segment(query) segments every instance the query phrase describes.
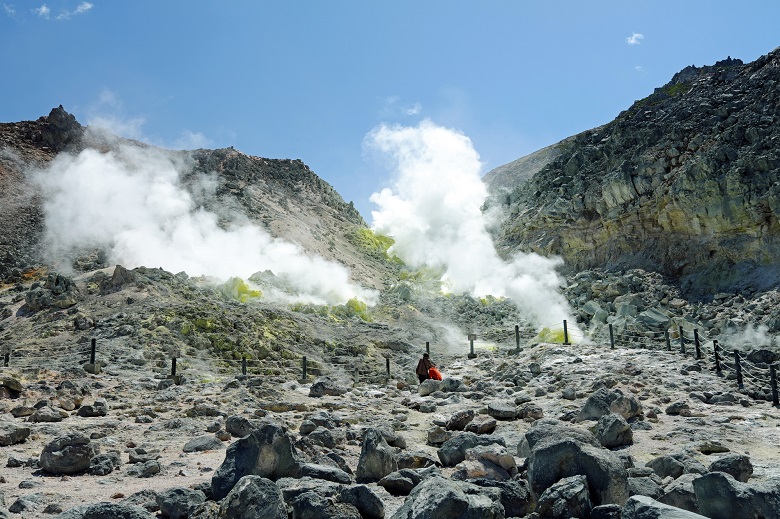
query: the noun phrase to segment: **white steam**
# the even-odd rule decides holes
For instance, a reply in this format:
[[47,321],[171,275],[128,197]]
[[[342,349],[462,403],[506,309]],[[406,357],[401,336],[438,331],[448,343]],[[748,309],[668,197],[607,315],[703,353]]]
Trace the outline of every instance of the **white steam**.
[[486,220],[481,210],[488,192],[480,177],[481,162],[468,136],[423,120],[418,127],[380,126],[366,136],[366,146],[392,158],[396,175],[394,185],[372,195],[371,200],[379,206],[379,210],[372,212],[373,226],[377,232],[392,237],[395,241],[392,251],[408,264],[417,267],[426,265],[444,270],[443,286],[453,292],[482,296],[510,297],[521,311],[527,312],[530,321],[540,326],[557,326],[565,319],[573,322],[568,304],[560,292],[562,280],[555,269],[563,263],[560,258],[546,258],[536,254],[517,253],[508,262],[500,258],[486,229]]
[[123,146],[106,154],[89,148],[76,156],[62,154],[55,158],[46,170],[34,175],[44,192],[45,244],[51,260],[56,261],[82,248],[100,248],[107,252],[109,261],[130,268],[139,266],[160,267],[173,272],[184,271],[191,275],[207,275],[223,280],[235,276],[246,278],[256,272],[268,270],[281,277],[297,294],[296,300],[318,304],[339,304],[355,297],[368,302],[373,301],[374,293],[351,283],[346,269],[321,257],[307,257],[298,246],[273,237],[257,226],[241,220],[240,215],[229,215],[232,222],[226,225],[220,216],[199,206],[198,201],[212,196],[216,187],[215,176],[203,176],[197,184],[186,189],[180,179],[191,167],[184,155],[165,154],[151,149],[134,146]]

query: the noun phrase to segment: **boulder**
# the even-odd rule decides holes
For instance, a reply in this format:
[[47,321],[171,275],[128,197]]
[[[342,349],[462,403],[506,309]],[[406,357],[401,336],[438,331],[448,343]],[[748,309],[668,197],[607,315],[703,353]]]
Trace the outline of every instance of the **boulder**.
[[226,418],[225,423],[225,430],[234,437],[243,437],[247,436],[262,423],[256,420],[251,420],[239,415],[231,415]]
[[91,459],[99,453],[98,447],[92,443],[88,437],[80,433],[74,432],[56,438],[45,446],[40,456],[39,465],[45,471],[52,474],[71,474],[83,472],[89,469]]
[[662,478],[671,477],[676,479],[684,473],[706,474],[707,470],[702,464],[692,457],[684,452],[660,456],[646,463],[646,466],[652,469],[656,474]]
[[702,476],[696,474],[688,473],[682,475],[663,488],[663,495],[656,499],[662,503],[689,511],[699,513],[697,502],[692,482],[697,478]]
[[[705,516],[677,508],[658,502],[647,496],[632,496],[628,500],[623,508],[621,519],[706,519]],[[733,516],[737,518],[742,516]]]
[[[351,519],[361,519],[360,513],[354,505],[346,503],[341,503],[333,498],[324,496],[314,491],[309,491],[298,495],[288,503],[291,510],[290,519],[309,519],[328,518]],[[267,517],[265,516],[251,516],[254,517]],[[248,516],[242,515],[242,518]]]
[[533,511],[535,504],[526,480],[519,477],[514,477],[507,481],[496,481],[485,479],[470,479],[468,482],[481,487],[493,488],[499,490],[500,494],[500,501],[504,509],[505,517],[524,517]]
[[628,477],[622,461],[616,454],[602,448],[580,443],[572,439],[562,439],[552,442],[545,442],[533,450],[529,459],[528,472],[528,480],[532,493],[539,497],[544,491],[562,478],[578,475],[586,475],[591,493],[591,500],[594,505],[609,504],[624,504],[628,496]]
[[481,436],[468,432],[462,432],[455,435],[448,440],[438,449],[437,454],[442,465],[446,467],[452,467],[465,460],[467,450],[480,445],[484,446],[489,445],[498,444],[505,447],[505,442],[502,437]]
[[333,380],[328,377],[320,377],[313,382],[310,388],[309,393],[309,397],[338,396],[344,395],[348,390],[347,388],[340,386]]
[[514,420],[518,418],[519,412],[514,402],[508,401],[495,401],[489,403],[487,409],[488,415],[498,420]]
[[214,450],[218,450],[224,448],[223,442],[213,435],[203,435],[198,437],[197,437],[190,440],[183,446],[183,452],[198,452]]
[[5,388],[9,394],[10,398],[18,398],[23,390],[23,387],[20,381],[13,377],[3,374],[0,377],[0,388]]
[[120,467],[122,464],[121,458],[119,452],[115,451],[105,453],[96,455],[90,461],[90,465],[88,471],[90,475],[104,476],[109,474]]
[[118,504],[106,502],[100,502],[71,509],[55,516],[51,519],[153,519],[156,517],[142,507],[132,505]]
[[499,481],[508,481],[511,477],[508,471],[492,462],[485,459],[467,459],[456,465],[455,471],[451,476],[452,480],[485,479]]
[[339,483],[346,484],[351,483],[351,477],[346,472],[335,466],[310,463],[305,463],[300,466],[299,477],[307,477]]
[[474,410],[469,409],[465,409],[456,412],[448,419],[445,425],[445,430],[458,431],[463,431],[468,424],[472,421],[476,414]]
[[599,448],[600,444],[596,437],[588,431],[567,424],[558,420],[549,418],[551,419],[544,419],[534,422],[531,427],[525,434],[518,445],[517,454],[519,457],[528,458],[537,444],[545,442],[554,442],[561,439],[570,438],[582,443],[585,443]]
[[589,517],[592,506],[589,495],[587,478],[582,474],[561,479],[543,492],[538,500],[536,511],[541,517],[552,519],[568,519],[574,517]]
[[107,416],[108,412],[108,407],[105,401],[97,400],[93,404],[89,405],[85,405],[81,406],[77,412],[78,416],[85,417],[102,417]]
[[288,519],[287,509],[280,490],[271,480],[255,475],[247,475],[240,478],[235,485],[225,497],[220,506],[220,519],[242,519],[252,517],[267,519]]
[[497,420],[491,416],[485,415],[477,415],[470,421],[465,426],[463,430],[477,434],[490,434],[494,432],[497,426]]
[[385,511],[384,504],[379,496],[369,487],[365,485],[354,485],[342,489],[340,495],[341,501],[355,506],[363,519],[383,519],[385,516]]
[[190,516],[195,509],[206,500],[205,494],[198,490],[180,487],[176,487],[161,492],[157,495],[156,500],[161,514],[163,518],[176,519],[185,519]]
[[418,394],[421,396],[427,396],[437,391],[442,390],[443,381],[440,381],[431,379],[427,379],[421,383],[418,387]]
[[738,517],[761,518],[777,517],[778,510],[780,510],[780,480],[770,480],[764,483],[748,484],[737,481],[731,476],[722,472],[711,472],[693,480],[693,486],[699,508],[701,514],[712,519],[733,519]]
[[503,519],[505,515],[503,507],[500,503],[500,493],[497,489],[481,487],[464,482],[459,482],[436,476],[425,480],[415,487],[403,504],[392,517],[392,519],[429,519],[434,517],[466,519]]
[[597,420],[602,416],[612,413],[617,413],[627,420],[642,414],[642,407],[638,400],[632,395],[625,395],[621,390],[616,388],[611,390],[602,387],[592,394],[586,401],[576,419],[577,422],[588,420]]
[[301,461],[298,453],[293,445],[293,441],[285,427],[274,423],[267,423],[254,430],[247,436],[236,441],[228,447],[225,459],[215,473],[212,479],[212,492],[215,500],[222,500],[242,477],[252,475],[275,480],[282,477],[297,477],[300,471]]
[[26,440],[30,434],[30,429],[31,428],[17,425],[15,423],[8,421],[10,422],[0,422],[0,447],[4,447],[20,443]]
[[725,455],[712,463],[709,468],[709,472],[723,472],[728,474],[738,481],[745,483],[749,480],[753,473],[753,467],[748,456],[734,453]]
[[384,477],[378,482],[378,486],[382,487],[389,493],[394,496],[405,496],[410,494],[414,487],[422,481],[422,476],[414,470],[410,469],[402,469],[391,473]]
[[614,448],[633,444],[633,433],[631,428],[627,421],[620,414],[613,413],[599,417],[596,435],[601,445],[607,448]]
[[379,431],[370,427],[365,431],[360,455],[357,466],[356,477],[357,481],[362,483],[367,482],[375,482],[380,480],[384,477],[398,469],[394,449],[389,446]]

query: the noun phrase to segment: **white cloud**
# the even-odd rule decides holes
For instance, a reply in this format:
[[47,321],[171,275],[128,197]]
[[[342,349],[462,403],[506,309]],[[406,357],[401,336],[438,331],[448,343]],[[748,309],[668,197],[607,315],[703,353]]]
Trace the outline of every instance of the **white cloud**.
[[401,98],[396,95],[389,96],[382,101],[382,106],[379,113],[381,117],[390,119],[408,116],[414,116],[419,115],[422,111],[422,105],[418,102],[412,103],[414,104],[403,103]]
[[505,261],[498,255],[487,229],[487,221],[481,209],[488,192],[480,177],[482,165],[470,139],[461,133],[425,120],[416,127],[381,125],[368,134],[365,143],[367,149],[378,151],[389,158],[396,177],[392,186],[372,195],[370,200],[379,206],[379,211],[372,211],[373,229],[396,240],[391,250],[408,264],[417,267],[425,265],[443,270],[442,287],[456,293],[466,293],[476,296],[507,296],[539,326],[549,326],[565,319],[573,322],[568,304],[559,290],[563,280],[555,270],[563,262],[558,258],[546,258],[536,254],[519,253]]
[[634,32],[631,36],[630,36],[626,38],[626,42],[630,45],[639,45],[644,38],[644,34]]
[[646,71],[645,67],[641,65],[637,65],[634,67],[635,71],[636,71],[640,73],[645,73]]
[[16,13],[15,7],[13,5],[3,4],[3,9],[6,13],[6,14],[10,16],[14,16]]
[[75,15],[86,13],[94,7],[93,4],[85,1],[78,5],[75,10],[71,11],[66,9],[60,12],[60,13],[57,17],[58,20],[66,20]]
[[33,12],[44,18],[48,19],[50,14],[50,8],[45,4],[43,4],[43,5],[35,9],[33,9]]
[[422,109],[422,105],[419,103],[415,103],[415,104],[411,106],[406,108],[405,111],[406,115],[418,115],[421,113]]

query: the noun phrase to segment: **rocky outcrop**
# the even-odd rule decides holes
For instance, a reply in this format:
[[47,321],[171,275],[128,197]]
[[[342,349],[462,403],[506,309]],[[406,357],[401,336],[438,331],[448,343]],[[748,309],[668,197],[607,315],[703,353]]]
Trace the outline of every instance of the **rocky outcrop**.
[[703,295],[726,291],[757,291],[776,285],[780,278],[780,153],[775,143],[780,137],[780,94],[775,86],[780,79],[780,48],[748,65],[730,58],[710,67],[690,67],[675,76],[671,82],[630,107],[608,125],[577,135],[558,157],[528,181],[508,192],[497,193],[493,205],[507,205],[508,215],[498,236],[501,247],[508,252],[519,248],[563,257],[571,270],[605,266],[609,268],[640,268],[660,272],[681,283],[685,293]]

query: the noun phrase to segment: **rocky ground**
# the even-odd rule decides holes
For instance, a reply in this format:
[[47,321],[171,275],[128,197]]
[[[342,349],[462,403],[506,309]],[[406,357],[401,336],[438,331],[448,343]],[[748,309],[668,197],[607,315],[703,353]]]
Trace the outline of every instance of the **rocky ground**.
[[[10,517],[47,517],[89,503],[135,504],[160,517],[183,517],[190,504],[195,517],[233,517],[227,498],[220,513],[215,501],[206,501],[195,514],[195,505],[224,485],[225,473],[237,474],[236,451],[246,453],[247,433],[268,460],[267,438],[277,458],[280,443],[294,446],[296,470],[270,471],[259,462],[254,472],[276,482],[290,517],[436,517],[415,501],[424,495],[442,511],[452,504],[436,493],[463,480],[480,483],[463,487],[470,512],[445,517],[521,517],[535,510],[543,517],[589,516],[577,509],[583,483],[564,476],[587,474],[591,505],[602,505],[599,513],[618,513],[605,505],[639,493],[712,517],[722,517],[695,499],[716,487],[697,488],[694,480],[712,478],[712,464],[721,461],[743,484],[732,478],[729,483],[740,492],[739,506],[762,510],[780,500],[780,410],[740,390],[727,372],[716,374],[712,360],[655,349],[611,347],[607,340],[566,345],[524,340],[519,352],[511,341],[477,345],[475,359],[435,341],[431,353],[446,377],[442,383],[409,384],[414,362],[422,349],[396,339],[404,330],[345,317],[339,337],[308,343],[318,330],[312,315],[261,314],[278,324],[265,330],[247,329],[240,305],[227,302],[209,309],[213,324],[186,335],[181,332],[205,317],[192,311],[202,303],[193,289],[190,304],[173,297],[178,314],[172,315],[155,296],[183,292],[175,277],[159,270],[116,271],[66,281],[43,277],[3,288],[5,345],[12,336],[27,358],[16,355],[0,373],[4,398],[0,402],[3,513]],[[571,457],[534,446],[534,429],[551,438],[578,439],[570,448],[585,449],[574,457],[605,456],[626,468],[607,479],[624,482],[625,489],[601,488],[603,476],[576,466]],[[248,344],[250,336],[274,331],[282,342],[299,335],[287,354],[271,340],[240,352],[252,354],[248,376],[236,376],[241,368],[227,349],[219,350],[206,329],[229,325],[231,345]],[[89,336],[99,336],[98,359],[106,364],[96,375],[82,369]],[[539,472],[545,456],[563,456],[572,470],[551,476]],[[180,386],[167,377],[171,350],[183,355],[179,366]],[[301,382],[299,354],[307,352],[314,359],[310,379]],[[553,502],[541,492],[564,477]],[[365,453],[368,445],[390,456],[377,462]],[[390,380],[383,380],[383,354],[392,358]],[[87,453],[81,456],[54,448],[58,441]],[[99,515],[62,515],[66,517],[114,517],[108,507]],[[483,321],[502,321],[501,313],[487,311]],[[487,486],[502,488],[501,507]],[[349,504],[353,493],[373,506]],[[349,336],[365,336],[349,352]],[[304,499],[299,496],[314,487],[319,493]],[[319,484],[300,476],[316,472]],[[82,353],[67,357],[75,343]],[[71,296],[79,300],[77,305],[65,305]],[[362,368],[355,383],[353,366]],[[622,517],[633,517],[627,505]],[[29,310],[42,300],[42,310]]]

